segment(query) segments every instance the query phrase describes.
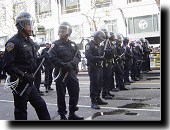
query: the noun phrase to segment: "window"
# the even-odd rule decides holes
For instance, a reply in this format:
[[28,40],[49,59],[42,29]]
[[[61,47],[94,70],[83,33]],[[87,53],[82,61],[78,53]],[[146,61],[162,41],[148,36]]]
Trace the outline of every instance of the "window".
[[17,18],[16,17],[20,12],[27,11],[27,6],[25,1],[17,1],[14,3],[12,9],[13,7],[13,11],[14,13],[13,18]]
[[140,2],[143,0],[127,0],[127,3]]
[[62,14],[66,14],[70,13],[79,12],[80,10],[80,5],[79,0],[60,0],[61,6],[61,10]]
[[155,13],[154,15],[149,15],[145,16],[135,17],[128,18],[128,30],[129,34],[137,33],[150,32],[154,32],[159,30],[158,27],[158,17]]
[[106,20],[104,21],[107,27],[109,32],[112,32],[117,33],[117,20]]
[[112,0],[91,0],[91,3],[92,7],[96,6],[96,8],[108,7],[112,4]]
[[51,0],[35,0],[35,8],[36,16],[39,18],[37,19],[41,18],[45,18],[51,16]]
[[55,40],[54,37],[54,29],[46,29],[46,40],[49,41],[54,41]]

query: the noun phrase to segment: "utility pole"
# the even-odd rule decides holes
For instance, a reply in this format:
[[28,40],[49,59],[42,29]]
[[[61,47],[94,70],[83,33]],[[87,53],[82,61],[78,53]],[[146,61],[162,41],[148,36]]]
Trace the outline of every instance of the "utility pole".
[[57,0],[57,4],[58,14],[58,25],[60,25],[60,0]]
[[124,13],[121,8],[117,8],[120,10],[122,17],[123,20],[125,25],[126,31],[126,38],[127,36],[127,24],[126,19],[124,15]]

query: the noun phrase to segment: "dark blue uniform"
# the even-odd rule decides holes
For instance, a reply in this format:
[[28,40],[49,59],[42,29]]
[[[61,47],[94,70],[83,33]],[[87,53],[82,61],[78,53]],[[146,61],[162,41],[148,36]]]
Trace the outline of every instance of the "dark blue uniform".
[[[36,75],[35,74],[35,79],[34,83],[37,89],[37,90],[39,93],[40,95],[40,90],[41,78],[41,74],[42,66],[38,71]],[[38,51],[38,49],[36,53],[37,53],[37,59],[36,57],[37,61],[36,59],[37,64],[37,68],[38,68],[42,60],[42,59]]]
[[132,54],[129,47],[126,45],[122,45],[123,50],[125,54],[124,67],[123,73],[124,77],[124,82],[126,83],[130,83],[129,76],[130,66],[131,64]]
[[141,46],[143,47],[143,58],[144,62],[142,64],[142,71],[146,72],[150,70],[150,57],[149,59],[150,49],[145,45]]
[[100,47],[96,42],[92,40],[91,42],[90,40],[90,42],[86,44],[85,56],[87,60],[88,71],[90,78],[90,97],[92,102],[96,102],[100,96],[101,91],[103,84],[103,77],[102,60],[99,58],[102,56],[102,52]]
[[[30,75],[34,73],[36,68],[37,68],[36,61],[36,53],[35,46],[33,42],[29,37],[26,39],[19,33],[17,34],[7,41],[4,55],[3,60],[3,67],[6,72],[11,76],[11,81],[12,81],[16,80],[19,76],[20,80],[19,83],[16,89],[19,93],[23,90],[27,83],[23,78],[23,73],[26,73]],[[16,94],[14,94],[14,102],[15,108],[14,113],[16,121],[17,120],[26,120],[27,118],[27,102],[29,101],[31,105],[35,108],[37,114],[40,120],[49,120],[50,118],[49,112],[48,112],[45,101],[44,101],[38,93],[37,90],[33,84],[29,84],[29,86],[26,90],[22,97]]]
[[[114,64],[114,57],[115,49],[114,44],[109,41],[106,40],[101,47],[102,47],[102,51],[104,51],[103,53],[105,53],[105,57],[104,55],[105,58],[103,62],[103,82],[102,97],[106,99],[107,99],[111,98],[110,99],[112,98],[108,96],[114,96],[110,94],[109,90],[112,89],[113,89],[114,83],[113,72],[114,68],[113,70]],[[106,49],[107,50],[104,50],[106,43],[107,41],[108,43]]]
[[142,64],[142,60],[143,52],[141,48],[139,48],[141,47],[137,45],[136,47],[135,45],[134,57],[135,55],[136,63],[136,77],[138,78],[142,78],[140,74],[141,74]]
[[[49,53],[49,56],[55,68],[55,72],[61,72],[60,75],[56,81],[57,100],[58,108],[58,113],[61,115],[59,116],[66,115],[67,111],[66,110],[66,104],[65,100],[66,88],[66,86],[68,91],[69,97],[69,112],[72,113],[73,113],[78,110],[77,103],[78,105],[79,95],[79,83],[77,77],[77,66],[78,64],[81,60],[81,56],[77,46],[75,43],[69,40],[68,41],[64,41],[60,39],[54,42],[55,46],[53,47]],[[63,79],[68,71],[68,74],[64,82]],[[67,65],[71,63],[71,65],[69,66]],[[54,74],[57,75],[59,74]]]
[[47,91],[51,89],[52,80],[52,76],[53,68],[54,68],[52,64],[49,59],[47,52],[48,52],[49,48],[45,48],[42,50],[41,57],[44,58],[45,58],[44,67],[45,65],[45,80],[44,85]]
[[115,62],[115,74],[116,84],[116,88],[117,88],[121,90],[122,90],[125,88],[124,75],[123,77],[124,62],[124,56],[123,52],[124,54],[122,47],[118,44],[120,43],[116,43],[119,41],[116,41],[115,45],[116,51],[115,60],[114,58]]

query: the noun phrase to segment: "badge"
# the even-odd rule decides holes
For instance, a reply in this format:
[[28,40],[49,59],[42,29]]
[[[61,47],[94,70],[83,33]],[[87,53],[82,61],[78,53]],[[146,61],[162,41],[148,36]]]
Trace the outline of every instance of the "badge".
[[6,49],[8,52],[12,50],[14,47],[14,43],[10,42],[8,44],[7,42]]
[[89,50],[90,46],[88,45],[86,45],[85,49],[88,50]]
[[75,44],[72,43],[71,46],[74,47],[75,47]]
[[104,46],[104,42],[103,41],[100,45],[100,46]]

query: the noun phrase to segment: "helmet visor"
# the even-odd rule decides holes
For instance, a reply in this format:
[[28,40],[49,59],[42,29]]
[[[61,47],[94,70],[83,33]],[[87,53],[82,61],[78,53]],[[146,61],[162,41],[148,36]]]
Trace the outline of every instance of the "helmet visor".
[[20,26],[26,30],[33,30],[33,21],[31,17],[27,18],[20,18],[19,21]]
[[66,36],[69,32],[69,27],[64,25],[60,25],[58,31],[59,38],[60,37]]
[[103,33],[99,33],[98,37],[101,42],[105,40],[106,38],[105,34]]

